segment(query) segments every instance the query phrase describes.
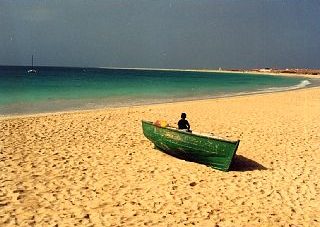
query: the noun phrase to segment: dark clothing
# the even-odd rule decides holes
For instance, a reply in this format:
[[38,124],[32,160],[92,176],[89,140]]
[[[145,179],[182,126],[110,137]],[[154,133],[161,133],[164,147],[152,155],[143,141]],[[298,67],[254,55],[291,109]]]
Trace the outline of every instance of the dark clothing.
[[190,127],[189,123],[186,119],[183,119],[179,120],[178,124],[178,128],[181,129],[188,129],[189,131]]

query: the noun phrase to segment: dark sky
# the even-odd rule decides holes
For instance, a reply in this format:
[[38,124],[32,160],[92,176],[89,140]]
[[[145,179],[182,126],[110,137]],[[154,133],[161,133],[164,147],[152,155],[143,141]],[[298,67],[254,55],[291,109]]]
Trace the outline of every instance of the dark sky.
[[26,1],[10,0],[0,0],[0,65],[31,65],[31,55],[35,54],[35,65],[95,67],[142,67],[165,68],[244,68],[267,67],[290,68],[320,68],[320,0],[179,0],[46,0],[30,0]]

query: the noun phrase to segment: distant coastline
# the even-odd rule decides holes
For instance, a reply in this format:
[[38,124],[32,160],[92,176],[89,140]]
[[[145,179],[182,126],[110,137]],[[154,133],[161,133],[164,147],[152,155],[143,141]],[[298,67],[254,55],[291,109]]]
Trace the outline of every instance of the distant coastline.
[[319,78],[320,80],[320,69],[271,69],[267,68],[257,69],[190,69],[168,68],[155,68],[125,67],[124,68],[120,67],[97,67],[103,69],[136,70],[140,70],[161,71],[178,71],[184,72],[182,71],[191,72],[205,72],[224,73],[228,73],[249,74],[269,75],[290,76],[294,76],[292,77],[299,76],[309,78]]
[[[302,77],[309,78],[320,79],[320,69],[296,68],[290,68],[282,69],[274,68],[276,69],[270,68],[261,68],[245,69],[221,68],[217,69],[203,68],[194,68],[196,69],[188,68],[184,69],[178,68],[158,68],[136,67],[114,67],[110,66],[96,67],[91,67],[69,66],[52,66],[41,65],[34,67],[37,68],[45,67],[50,68],[59,68],[82,69],[96,69],[131,70],[136,70],[157,71],[161,71],[194,72],[203,72],[226,73],[248,74],[259,75],[269,75],[290,76],[297,77],[301,76]],[[0,65],[0,67],[28,67],[30,66]]]

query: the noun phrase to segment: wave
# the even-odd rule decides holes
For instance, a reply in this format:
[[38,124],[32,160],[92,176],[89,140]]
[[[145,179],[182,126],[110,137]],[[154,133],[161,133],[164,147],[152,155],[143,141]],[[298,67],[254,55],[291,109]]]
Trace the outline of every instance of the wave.
[[242,95],[258,94],[265,93],[270,93],[274,92],[287,91],[292,90],[301,89],[308,86],[312,84],[309,80],[302,80],[299,84],[291,86],[285,87],[273,87],[261,89],[259,89],[256,91],[239,92],[235,93],[220,95],[216,97],[228,97]]
[[285,91],[289,90],[300,89],[305,87],[311,84],[312,83],[308,80],[302,80],[299,84],[287,87],[273,87],[265,89],[260,89],[260,91],[270,92],[279,91]]

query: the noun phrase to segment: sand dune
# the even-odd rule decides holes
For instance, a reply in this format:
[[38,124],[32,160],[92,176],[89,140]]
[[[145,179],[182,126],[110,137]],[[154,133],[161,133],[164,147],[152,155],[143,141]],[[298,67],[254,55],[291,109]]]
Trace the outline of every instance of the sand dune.
[[[0,119],[0,163],[1,167],[0,184],[0,226],[182,226],[186,225],[207,226],[320,226],[320,204],[319,200],[320,186],[320,88],[312,88],[301,90],[248,96],[135,107],[118,108],[78,113],[68,113]],[[166,119],[171,125],[175,125],[181,113],[186,111],[193,130],[211,132],[224,137],[241,140],[236,159],[230,172],[223,172],[201,165],[174,158],[154,149],[152,144],[142,135],[141,119],[153,120]]]

